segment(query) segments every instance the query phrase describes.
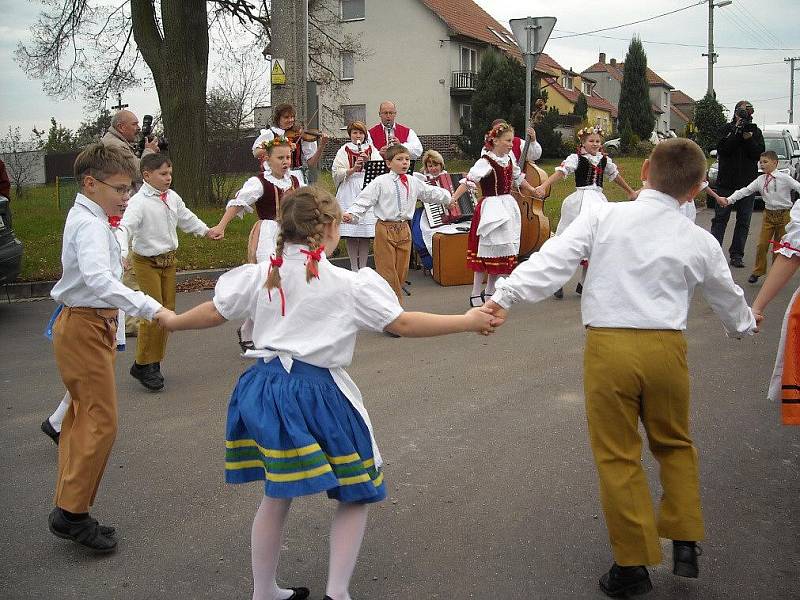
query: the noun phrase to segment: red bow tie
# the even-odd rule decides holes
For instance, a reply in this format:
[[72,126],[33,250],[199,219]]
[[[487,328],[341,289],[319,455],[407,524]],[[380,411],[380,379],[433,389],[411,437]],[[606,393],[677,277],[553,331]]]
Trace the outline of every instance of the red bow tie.
[[770,173],[766,173],[765,176],[763,188],[763,191],[766,192],[770,182],[775,180],[776,179],[774,175]]
[[407,194],[410,190],[409,191],[408,176],[405,174],[400,174],[399,177],[400,182],[402,183],[406,190]]
[[165,192],[161,192],[159,196],[161,200],[164,204],[167,204],[168,196],[168,191],[163,191]]
[[110,227],[115,229],[115,228],[119,227],[120,222],[122,217],[118,216],[110,216],[109,215],[108,220]]

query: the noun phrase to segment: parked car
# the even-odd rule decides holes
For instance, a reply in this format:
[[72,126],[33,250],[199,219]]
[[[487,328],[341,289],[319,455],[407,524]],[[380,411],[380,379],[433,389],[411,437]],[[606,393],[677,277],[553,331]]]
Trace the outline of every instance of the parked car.
[[[613,157],[619,154],[621,150],[621,138],[615,138],[605,142],[603,145],[607,154]],[[649,140],[654,146],[665,139],[677,137],[677,134],[671,130],[669,132],[665,133],[658,131],[653,131],[650,136]]]
[[0,284],[5,284],[13,282],[18,276],[21,270],[23,250],[23,245],[15,235],[12,227],[12,223],[10,201],[4,197],[0,195]]
[[[789,130],[773,131],[768,130],[763,132],[766,150],[773,150],[778,156],[778,170],[790,175],[800,182],[800,149],[795,148],[795,143]],[[716,189],[719,161],[715,161],[708,170],[708,180],[711,187]],[[764,209],[764,203],[760,195],[756,193],[754,208],[758,210]],[[711,209],[714,205],[714,201],[709,198],[707,204]],[[798,195],[792,190],[792,200],[797,200]],[[716,149],[710,153],[713,158],[717,156]]]

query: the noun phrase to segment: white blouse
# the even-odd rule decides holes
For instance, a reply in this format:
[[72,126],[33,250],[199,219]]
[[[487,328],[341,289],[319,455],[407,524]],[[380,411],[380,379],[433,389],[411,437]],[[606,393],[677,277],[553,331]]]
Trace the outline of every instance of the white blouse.
[[[245,212],[250,213],[254,212],[253,206],[264,193],[264,187],[259,177],[251,177],[245,183],[241,189],[236,193],[235,197],[226,204],[226,209],[232,207],[239,207],[240,209],[236,216],[243,218]],[[269,172],[264,171],[264,178],[285,192],[292,187],[291,173],[287,171],[283,178],[278,179]],[[303,187],[304,183],[298,177],[299,187]]]
[[[466,178],[466,183],[474,188],[476,183],[493,171],[491,164],[486,159],[482,157],[470,168]],[[503,156],[499,156],[488,150],[484,155],[489,157],[496,162],[502,167],[506,167],[510,160],[513,165],[512,180],[518,187],[525,178],[517,164],[513,154],[510,153]]]
[[[572,153],[554,170],[559,171],[568,176],[575,172],[578,166],[579,160],[578,154]],[[619,172],[617,167],[613,162],[610,156],[606,156],[607,160],[606,166],[604,172],[608,179],[613,181],[617,176]],[[593,155],[586,153],[582,155],[588,159],[593,166],[597,166],[604,155],[600,153]]]

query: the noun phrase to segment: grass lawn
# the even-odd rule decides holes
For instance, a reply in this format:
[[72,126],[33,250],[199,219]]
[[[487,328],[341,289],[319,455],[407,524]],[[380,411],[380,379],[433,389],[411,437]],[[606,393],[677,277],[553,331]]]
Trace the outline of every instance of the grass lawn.
[[[14,230],[24,245],[23,265],[20,281],[57,280],[61,274],[60,257],[64,219],[76,191],[75,187],[62,186],[57,195],[56,186],[52,184],[29,189],[21,198],[12,198]],[[242,220],[234,219],[226,230],[225,238],[217,242],[204,238],[197,238],[179,232],[178,270],[191,270],[230,267],[242,264],[245,259],[248,234],[255,220],[254,215],[248,215]],[[551,228],[555,230],[560,214],[560,208],[564,198],[575,189],[570,179],[554,186],[550,197],[545,203],[545,212],[551,220]],[[620,158],[615,161],[626,180],[635,189],[640,186],[639,175],[642,158]],[[222,205],[194,207],[194,212],[210,226],[217,223],[224,209]],[[612,201],[624,200],[625,196],[621,189],[612,182],[605,185],[606,196]],[[450,161],[447,166],[451,173],[467,171],[472,166],[472,161]],[[322,174],[318,184],[333,192],[332,176],[327,172]],[[549,175],[560,160],[546,160],[538,163]],[[227,188],[237,190],[237,183],[245,181],[246,175],[230,175],[233,185]],[[344,253],[342,241],[337,253]],[[58,194],[64,206],[58,207]]]

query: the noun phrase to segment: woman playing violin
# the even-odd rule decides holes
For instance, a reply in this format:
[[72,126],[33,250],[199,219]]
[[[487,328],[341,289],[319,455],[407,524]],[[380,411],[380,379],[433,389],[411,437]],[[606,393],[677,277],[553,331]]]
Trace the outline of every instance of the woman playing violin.
[[280,104],[275,107],[273,114],[273,125],[268,129],[262,129],[260,134],[255,140],[252,148],[253,154],[259,161],[260,166],[265,173],[270,169],[264,160],[265,156],[262,144],[276,137],[285,136],[292,144],[292,161],[289,173],[297,178],[304,184],[308,183],[301,168],[304,165],[316,168],[329,138],[324,134],[310,130],[306,130],[296,122],[296,109],[290,104]]

